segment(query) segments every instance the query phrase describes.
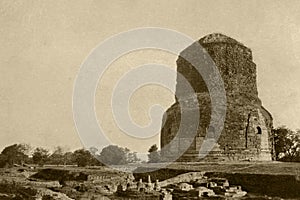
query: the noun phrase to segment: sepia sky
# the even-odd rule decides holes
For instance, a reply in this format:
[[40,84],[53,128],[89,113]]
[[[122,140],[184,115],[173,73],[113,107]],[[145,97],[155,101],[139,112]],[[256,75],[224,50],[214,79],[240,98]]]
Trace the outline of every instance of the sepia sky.
[[[72,99],[73,85],[81,64],[95,47],[101,42],[112,35],[138,27],[159,27],[173,29],[185,34],[196,40],[210,33],[220,32],[237,40],[252,49],[254,61],[257,65],[259,95],[265,107],[272,113],[274,120],[274,126],[285,125],[292,129],[300,128],[300,1],[274,1],[254,0],[250,1],[230,0],[205,1],[201,0],[175,0],[171,1],[163,0],[132,0],[110,1],[99,0],[49,1],[45,0],[41,1],[1,0],[0,5],[0,96],[0,149],[7,145],[15,143],[29,143],[35,146],[42,146],[52,149],[59,144],[70,150],[82,147],[74,124],[72,110]],[[123,74],[139,65],[147,63],[160,63],[168,65],[175,70],[176,56],[165,52],[154,50],[146,50],[131,53],[122,57],[114,62],[99,83],[96,95],[96,111],[99,122],[113,143],[124,146],[136,151],[145,151],[154,143],[159,144],[159,134],[147,139],[134,139],[122,133],[114,124],[110,106],[111,93],[114,85]],[[149,123],[148,109],[154,104],[159,103],[166,109],[174,100],[173,94],[158,86],[146,86],[137,91],[131,98],[130,111],[135,122],[143,126]]]

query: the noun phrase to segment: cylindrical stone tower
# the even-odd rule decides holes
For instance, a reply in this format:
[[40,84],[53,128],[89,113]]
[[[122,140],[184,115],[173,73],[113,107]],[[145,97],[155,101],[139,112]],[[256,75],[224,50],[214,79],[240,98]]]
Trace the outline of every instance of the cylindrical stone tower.
[[[247,160],[271,160],[271,155],[273,142],[271,137],[272,121],[272,115],[263,107],[258,95],[256,80],[256,65],[252,59],[252,54],[251,50],[235,40],[222,34],[211,34],[202,38],[198,41],[211,57],[215,63],[223,80],[227,98],[226,113],[224,128],[216,146],[205,159],[210,161]],[[209,93],[206,85],[202,77],[190,63],[179,55],[177,62],[177,71],[183,75],[189,82],[197,94],[199,107],[193,109],[199,109],[200,115],[200,120],[198,129],[195,137],[189,138],[190,133],[186,130],[186,136],[179,138],[171,145],[167,145],[173,140],[177,133],[179,126],[181,113],[180,112],[179,101],[192,101],[185,92],[179,78],[177,78],[176,93],[176,101],[166,112],[163,119],[164,123],[161,132],[161,139],[162,157],[167,161],[180,150],[182,143],[188,140],[193,141],[187,151],[180,157],[179,161],[199,161],[199,150],[207,133],[214,133],[214,128],[209,126],[211,115],[211,105]],[[181,53],[188,53],[188,48]]]

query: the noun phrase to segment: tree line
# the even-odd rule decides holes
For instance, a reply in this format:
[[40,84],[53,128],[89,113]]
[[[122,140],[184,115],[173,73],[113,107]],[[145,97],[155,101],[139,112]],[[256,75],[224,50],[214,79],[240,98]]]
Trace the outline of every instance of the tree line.
[[[96,147],[92,147],[89,149],[80,149],[73,151],[64,151],[62,147],[57,146],[52,153],[47,149],[42,147],[38,147],[34,149],[28,144],[14,144],[4,148],[0,155],[0,167],[11,167],[15,165],[33,164],[41,166],[46,165],[76,165],[80,167],[89,166],[103,166],[104,164],[111,165],[124,165],[124,164],[141,162],[137,155],[137,153],[132,151],[127,148],[120,147],[116,145],[110,145],[102,149],[100,153]],[[157,145],[152,145],[149,150],[148,158],[149,158],[148,162],[160,162],[160,157]]]
[[300,162],[300,131],[299,129],[295,131],[292,130],[284,126],[282,126],[272,130],[273,135],[274,139],[274,144],[275,158],[277,161],[290,162]]
[[[70,151],[64,151],[62,147],[56,147],[52,154],[47,148],[37,147],[33,151],[29,144],[14,144],[4,148],[0,155],[0,167],[10,167],[15,165],[34,164],[41,166],[48,164],[51,165],[76,165],[80,167],[88,166],[102,166],[103,163],[111,165],[122,165],[124,164],[142,162],[137,156],[137,153],[132,151],[127,148],[120,147],[116,145],[110,145],[104,148],[99,152],[98,148],[93,147],[89,149],[79,149],[72,152]],[[276,161],[291,162],[300,162],[300,130],[294,131],[284,126],[282,126],[272,130],[274,142],[274,155]],[[148,149],[148,162],[153,163],[161,162],[162,160],[157,145],[155,144]]]
[[38,147],[34,149],[27,144],[14,144],[4,148],[0,155],[0,167],[11,167],[15,165],[34,164],[41,166],[46,165],[76,165],[80,167],[88,166],[102,166],[102,163],[116,165],[139,162],[141,160],[137,157],[137,153],[131,151],[127,148],[123,148],[116,145],[110,145],[102,149],[100,153],[97,148],[93,147],[89,149],[79,149],[72,152],[70,151],[64,151],[62,147],[56,147],[52,153],[47,149],[42,147]]

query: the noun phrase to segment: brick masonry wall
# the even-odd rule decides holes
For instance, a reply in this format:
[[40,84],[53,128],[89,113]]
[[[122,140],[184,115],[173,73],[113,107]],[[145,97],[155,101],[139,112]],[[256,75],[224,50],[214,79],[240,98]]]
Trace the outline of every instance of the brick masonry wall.
[[[256,80],[256,65],[252,60],[252,51],[235,40],[226,36],[219,34],[211,34],[197,41],[202,45],[212,58],[219,70],[220,74],[223,79],[227,101],[225,124],[217,145],[207,158],[211,160],[271,160],[271,139],[272,117],[267,110],[263,107],[258,95]],[[182,141],[189,141],[194,140],[189,148],[181,158],[183,161],[198,161],[197,156],[202,142],[206,137],[209,123],[211,119],[211,105],[209,93],[205,83],[193,66],[180,56],[177,61],[177,71],[183,75],[190,83],[197,94],[199,107],[192,106],[194,100],[190,98],[190,94],[186,93],[179,78],[177,79],[176,92],[177,96],[176,101],[165,113],[163,121],[165,121],[161,131],[161,139],[162,155],[167,159],[177,154],[181,147]],[[199,109],[200,113],[200,120],[198,130],[195,138],[189,138],[190,133],[189,128],[182,124],[186,134],[173,141],[172,145],[168,145],[176,135],[179,128],[181,116],[179,104],[179,101],[184,101],[191,104],[190,109]],[[186,48],[182,53],[189,53],[190,49]]]

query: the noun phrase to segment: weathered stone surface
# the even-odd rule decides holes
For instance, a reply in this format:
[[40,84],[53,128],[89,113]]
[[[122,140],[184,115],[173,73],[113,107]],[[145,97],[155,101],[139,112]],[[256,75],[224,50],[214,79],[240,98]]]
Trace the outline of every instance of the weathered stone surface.
[[[272,116],[262,105],[261,101],[258,97],[256,78],[256,65],[252,59],[252,54],[251,50],[235,40],[222,34],[212,34],[202,38],[198,41],[209,54],[215,63],[223,80],[226,93],[226,114],[224,128],[216,146],[205,159],[210,161],[231,160],[271,160],[272,142],[271,132],[272,126]],[[165,122],[161,131],[161,139],[162,155],[164,159],[169,160],[181,150],[182,144],[192,142],[189,148],[179,160],[188,161],[198,161],[199,150],[208,133],[213,134],[215,130],[208,130],[209,125],[211,118],[211,99],[206,84],[201,76],[190,63],[180,55],[177,61],[177,71],[181,73],[189,82],[195,91],[198,101],[199,107],[195,107],[195,99],[191,98],[191,94],[188,94],[179,78],[177,78],[176,93],[176,102],[166,111],[163,121]],[[199,126],[195,137],[190,135],[195,135],[189,129],[189,127],[184,127],[185,134],[174,140],[179,128],[181,116],[180,101],[189,105],[189,112],[194,109],[199,109],[200,115],[200,119]],[[181,54],[188,54],[190,50],[188,46]],[[173,140],[172,145],[168,145],[169,143]]]
[[179,189],[183,191],[189,191],[193,189],[193,186],[187,183],[179,183],[178,186]]
[[214,191],[205,187],[198,187],[197,186],[196,191],[198,191],[198,196],[201,197],[208,197],[213,196],[215,195]]
[[194,182],[199,180],[203,180],[205,179],[204,174],[204,172],[191,172],[187,173],[181,174],[172,178],[167,179],[159,183],[161,187],[165,187],[172,184],[176,184],[184,182]]

